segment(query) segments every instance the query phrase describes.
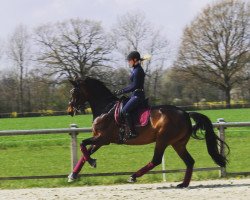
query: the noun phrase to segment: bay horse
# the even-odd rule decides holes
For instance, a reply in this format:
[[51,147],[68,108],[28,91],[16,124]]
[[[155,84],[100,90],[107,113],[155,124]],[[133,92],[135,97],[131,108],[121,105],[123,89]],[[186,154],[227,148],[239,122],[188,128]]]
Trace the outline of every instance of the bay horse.
[[[227,158],[219,153],[218,144],[225,144],[228,149],[229,149],[228,145],[215,134],[211,121],[207,116],[196,112],[187,112],[178,107],[167,105],[163,105],[161,106],[151,106],[150,119],[147,125],[143,127],[137,127],[138,138],[136,138],[125,141],[125,145],[143,145],[155,142],[154,154],[152,160],[145,166],[133,174],[129,178],[128,182],[136,182],[137,178],[142,176],[162,162],[162,157],[166,148],[171,145],[186,165],[186,170],[183,182],[176,186],[180,188],[188,187],[190,182],[195,161],[187,150],[186,146],[191,136],[197,139],[201,139],[196,135],[199,129],[204,131],[207,148],[209,154],[216,164],[222,167],[225,167],[227,163]],[[97,151],[101,146],[110,144],[111,143],[119,144],[119,125],[115,122],[113,108],[116,103],[119,99],[100,81],[92,78],[82,79],[70,80],[70,81],[74,87],[71,91],[71,100],[68,107],[68,114],[73,115],[84,107],[86,102],[88,102],[93,112],[93,137],[83,140],[80,146],[80,148],[83,154],[72,172],[69,176],[68,182],[71,182],[77,179],[77,177],[85,162],[88,162],[92,167],[96,167],[96,160],[91,158],[90,155]],[[191,118],[195,121],[195,125],[193,127],[191,123]],[[91,146],[87,149],[87,145]]]

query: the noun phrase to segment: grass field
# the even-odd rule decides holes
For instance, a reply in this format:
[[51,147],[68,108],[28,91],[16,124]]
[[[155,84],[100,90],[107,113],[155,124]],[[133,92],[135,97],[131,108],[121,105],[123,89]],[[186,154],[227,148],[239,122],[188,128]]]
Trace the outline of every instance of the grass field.
[[[0,177],[9,176],[42,175],[67,174],[70,172],[70,138],[68,134],[63,135],[36,135],[24,136],[0,137]],[[93,169],[86,165],[81,173],[89,173],[121,171],[135,171],[150,161],[153,154],[154,144],[149,145],[139,146],[112,145],[103,147],[92,157],[98,159],[98,165],[97,169]],[[92,116],[88,115],[84,116],[77,116],[73,118],[68,116],[44,117],[24,118],[0,119],[0,130],[13,130],[32,129],[55,128],[67,128],[72,123],[76,123],[80,127],[87,127],[91,126]],[[230,163],[227,170],[236,172],[239,171],[250,171],[249,161],[250,162],[249,154],[250,150],[250,128],[231,128],[226,130],[226,140],[231,148],[231,153],[229,157]],[[46,180],[36,180],[0,181],[0,188],[49,187],[69,186],[66,179],[48,179]],[[234,109],[230,110],[214,110],[198,111],[209,116],[214,123],[218,118],[224,118],[227,122],[238,121],[250,121],[250,109]],[[191,139],[188,145],[188,149],[196,161],[195,167],[204,167],[215,166],[208,154],[205,145],[205,141],[199,141]],[[127,178],[126,176],[121,176],[117,177],[110,177],[82,178],[77,182],[70,185],[73,186],[104,184],[125,183]],[[170,146],[166,151],[166,165],[167,169],[185,168],[185,166]],[[194,173],[193,180],[205,179],[218,178],[218,171],[212,172],[200,172]],[[146,175],[139,179],[139,183],[154,182],[161,181],[163,176],[159,175]],[[180,181],[183,176],[182,172],[179,174],[167,174],[167,181]],[[79,134],[79,141],[90,136],[90,134]],[[160,170],[161,166],[155,169]]]

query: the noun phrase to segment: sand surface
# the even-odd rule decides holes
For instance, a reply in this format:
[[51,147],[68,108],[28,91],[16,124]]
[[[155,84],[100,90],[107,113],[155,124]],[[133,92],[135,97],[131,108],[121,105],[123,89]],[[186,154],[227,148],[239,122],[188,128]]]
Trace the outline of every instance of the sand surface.
[[177,183],[165,183],[143,184],[130,184],[107,186],[95,186],[89,187],[85,186],[81,187],[55,188],[39,188],[27,189],[5,190],[0,190],[0,199],[3,200],[52,200],[78,200],[82,199],[93,200],[148,200],[146,199],[153,200],[178,200],[209,200],[213,199],[220,200],[250,200],[250,179],[243,179],[239,180],[220,180],[198,181],[193,181],[188,189],[176,189],[175,187]]

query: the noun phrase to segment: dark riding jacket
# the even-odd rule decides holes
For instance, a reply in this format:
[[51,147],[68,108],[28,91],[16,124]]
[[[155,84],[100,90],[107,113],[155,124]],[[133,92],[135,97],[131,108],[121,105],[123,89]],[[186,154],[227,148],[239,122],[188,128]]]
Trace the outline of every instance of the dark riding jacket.
[[122,90],[124,92],[122,93],[127,93],[132,92],[132,96],[136,96],[140,98],[145,98],[144,89],[144,85],[145,73],[143,69],[140,64],[137,64],[133,69],[131,73],[131,78],[130,76],[131,83],[130,85]]

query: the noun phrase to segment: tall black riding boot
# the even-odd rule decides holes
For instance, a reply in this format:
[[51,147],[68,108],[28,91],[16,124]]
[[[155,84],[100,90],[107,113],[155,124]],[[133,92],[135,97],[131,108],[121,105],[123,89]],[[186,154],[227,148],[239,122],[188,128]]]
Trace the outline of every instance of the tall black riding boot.
[[132,114],[126,113],[125,116],[125,118],[130,130],[129,133],[129,137],[128,135],[129,139],[136,138],[137,136],[136,130],[134,124],[133,119],[131,115]]

